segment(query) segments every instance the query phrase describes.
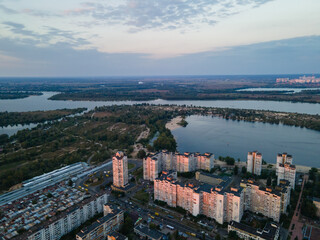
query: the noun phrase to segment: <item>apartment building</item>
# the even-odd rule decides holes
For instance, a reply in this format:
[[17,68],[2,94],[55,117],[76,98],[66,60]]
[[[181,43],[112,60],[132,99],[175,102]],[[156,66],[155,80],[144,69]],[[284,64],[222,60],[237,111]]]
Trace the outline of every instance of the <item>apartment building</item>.
[[273,189],[269,187],[266,188],[261,186],[256,182],[252,180],[242,180],[240,186],[244,188],[245,195],[244,198],[245,205],[244,206],[245,210],[249,210],[255,213],[260,213],[268,217],[273,219],[274,221],[279,222],[281,213],[285,213],[290,200],[290,185],[288,181],[283,180],[280,185]]
[[262,161],[262,154],[256,151],[252,151],[254,152],[248,152],[247,159],[247,172],[249,172],[256,175],[261,175]]
[[257,229],[247,225],[235,221],[231,221],[228,225],[228,232],[233,231],[237,234],[239,238],[247,240],[276,240],[279,238],[280,232],[280,225],[274,222],[267,222],[263,229]]
[[119,151],[118,151],[112,159],[113,167],[113,185],[116,187],[121,188],[125,188],[125,187],[128,183],[128,163],[127,156],[125,156],[123,152]]
[[175,207],[179,206],[186,210],[196,217],[199,214],[203,214],[211,218],[215,219],[218,223],[222,224],[231,220],[240,221],[242,217],[244,208],[243,209],[244,194],[241,188],[228,187],[231,179],[215,186],[200,182],[194,179],[183,182],[178,182],[173,175],[167,172],[163,172],[161,176],[154,181],[154,199],[166,202],[170,206]]
[[163,151],[151,154],[143,160],[143,171],[144,179],[147,180],[154,181],[163,170],[172,170],[180,172],[187,172],[194,171],[200,169],[207,170],[211,170],[214,166],[214,155],[210,153],[206,153],[202,154],[198,153],[191,153],[187,152],[183,153],[174,153],[163,150]]
[[91,218],[95,215],[99,213],[103,212],[103,206],[107,203],[108,199],[108,193],[103,193],[84,200],[80,203],[75,206],[71,207],[65,211],[55,215],[48,220],[41,224],[36,225],[23,234],[12,239],[17,240],[58,240],[64,235],[70,232],[78,227],[86,221]]
[[83,229],[76,235],[76,239],[79,240],[105,240],[112,231],[116,231],[119,230],[124,221],[124,211],[114,206],[108,205],[104,205],[104,216],[100,218],[92,224],[89,226]]
[[278,185],[282,179],[289,181],[292,189],[296,188],[295,187],[296,169],[295,165],[292,164],[293,160],[292,156],[287,154],[288,153],[282,153],[284,154],[279,154],[277,155],[276,174],[278,176],[277,183],[278,181]]

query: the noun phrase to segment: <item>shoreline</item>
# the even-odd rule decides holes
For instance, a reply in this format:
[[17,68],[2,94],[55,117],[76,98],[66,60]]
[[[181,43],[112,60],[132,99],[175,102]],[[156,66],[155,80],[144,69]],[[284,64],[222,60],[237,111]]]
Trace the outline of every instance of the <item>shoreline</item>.
[[179,125],[179,124],[182,120],[183,118],[181,116],[177,116],[179,117],[176,117],[172,119],[170,120],[172,121],[167,122],[165,126],[165,127],[171,131],[179,128],[183,126]]

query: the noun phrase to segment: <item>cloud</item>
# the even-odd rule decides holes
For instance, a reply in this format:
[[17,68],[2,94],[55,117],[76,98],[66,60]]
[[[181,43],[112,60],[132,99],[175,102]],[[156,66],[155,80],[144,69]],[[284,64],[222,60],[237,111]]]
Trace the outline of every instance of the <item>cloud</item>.
[[31,41],[35,44],[47,45],[51,44],[55,44],[59,42],[65,42],[71,46],[77,47],[90,44],[87,40],[76,36],[78,32],[63,30],[53,27],[48,26],[44,26],[43,28],[45,32],[43,33],[39,33],[28,29],[22,24],[14,22],[6,21],[8,22],[2,22],[2,25],[6,26],[14,35],[16,40],[22,42]]
[[[146,54],[138,54],[130,53],[114,54],[102,53],[92,49],[80,50],[76,50],[66,43],[59,43],[45,47],[37,47],[31,42],[18,43],[8,39],[0,39],[0,48],[1,54],[19,62],[11,61],[11,65],[16,64],[15,68],[10,68],[0,65],[1,76],[78,76],[149,75],[201,75],[224,74],[276,74],[305,73],[315,73],[319,72],[318,64],[320,60],[320,36],[309,36],[255,44],[239,46],[230,48],[185,55],[166,59],[149,59]],[[2,63],[6,62],[5,57]]]
[[17,14],[18,12],[17,11],[7,7],[5,6],[6,5],[0,4],[0,10],[7,14]]
[[65,15],[72,16],[76,16],[83,15],[90,16],[94,19],[98,20],[102,24],[115,24],[124,25],[129,27],[129,32],[136,32],[149,29],[161,29],[166,30],[196,28],[201,24],[214,25],[222,19],[231,15],[233,15],[250,8],[257,7],[273,0],[200,0],[196,1],[182,0],[163,0],[159,1],[153,0],[128,0],[126,1],[121,1],[117,4],[113,5],[109,3],[95,2],[84,2],[80,8],[69,9],[63,12]]

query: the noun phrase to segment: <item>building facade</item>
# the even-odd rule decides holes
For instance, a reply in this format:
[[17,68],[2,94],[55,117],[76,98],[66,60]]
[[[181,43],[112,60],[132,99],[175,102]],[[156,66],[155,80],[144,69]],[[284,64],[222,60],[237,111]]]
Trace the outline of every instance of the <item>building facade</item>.
[[288,181],[283,180],[275,189],[262,187],[259,184],[252,180],[242,180],[240,186],[244,188],[245,195],[244,198],[245,205],[244,206],[245,210],[249,210],[255,213],[260,213],[263,215],[273,219],[274,221],[279,222],[281,213],[285,213],[288,205],[290,201],[290,185]]
[[124,188],[128,183],[128,163],[127,156],[125,156],[123,152],[120,151],[115,154],[112,159],[113,167],[113,185],[116,187],[120,188]]
[[104,216],[100,218],[95,222],[91,225],[83,229],[76,235],[76,239],[79,240],[105,240],[108,236],[109,233],[119,230],[124,221],[124,211],[116,207],[113,207],[109,205],[104,205]]
[[254,152],[248,152],[247,159],[247,172],[249,172],[256,175],[261,175],[262,161],[262,154],[256,151],[252,151]]
[[87,199],[82,202],[75,207],[73,207],[63,212],[56,216],[51,218],[43,224],[37,225],[31,229],[27,232],[12,239],[21,240],[58,240],[64,235],[79,227],[82,224],[95,215],[99,213],[103,212],[103,206],[107,203],[108,199],[108,193],[104,193],[99,196]]
[[154,199],[166,202],[169,206],[174,207],[178,206],[186,210],[196,217],[199,214],[203,214],[208,217],[215,219],[218,223],[222,224],[231,220],[240,221],[242,217],[244,209],[244,194],[241,188],[228,188],[228,182],[224,182],[217,186],[215,186],[200,182],[195,180],[186,182],[180,182],[168,172],[164,172],[161,176],[154,181]]
[[214,155],[210,153],[206,153],[202,154],[198,153],[191,153],[187,152],[183,153],[174,153],[163,150],[163,151],[152,154],[146,157],[143,161],[143,175],[145,180],[154,181],[159,175],[163,170],[171,170],[181,172],[188,172],[202,169],[209,171],[214,167]]
[[292,156],[287,154],[288,153],[284,153],[282,154],[278,154],[277,157],[276,169],[277,181],[279,185],[280,181],[284,179],[285,180],[289,181],[292,189],[296,188],[295,187],[296,173],[296,169],[295,165],[292,164],[293,160]]

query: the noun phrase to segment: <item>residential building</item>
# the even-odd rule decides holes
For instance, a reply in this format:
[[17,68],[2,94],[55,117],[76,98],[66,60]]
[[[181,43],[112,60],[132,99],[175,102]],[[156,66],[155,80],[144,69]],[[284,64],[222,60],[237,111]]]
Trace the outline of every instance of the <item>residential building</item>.
[[64,235],[79,227],[82,224],[95,215],[99,213],[103,212],[104,204],[106,204],[108,199],[108,193],[101,193],[100,195],[89,198],[84,200],[80,203],[54,216],[47,221],[43,223],[36,225],[23,234],[12,239],[17,240],[58,240]]
[[247,225],[235,221],[231,221],[228,225],[228,232],[233,231],[237,234],[239,238],[247,240],[276,240],[279,238],[280,230],[280,226],[278,223],[270,222],[266,223],[266,224],[263,229],[257,229]]
[[241,188],[229,187],[231,181],[231,177],[216,186],[200,182],[196,180],[189,180],[182,182],[176,180],[173,175],[167,172],[163,172],[161,176],[154,181],[154,199],[166,202],[169,206],[174,207],[178,206],[186,210],[196,217],[199,214],[203,214],[211,218],[215,219],[218,223],[222,224],[231,220],[240,221],[242,217],[244,208],[243,209],[244,194]]
[[134,232],[143,239],[154,240],[161,240],[163,238],[164,234],[154,229],[151,229],[141,224],[134,228]]
[[159,175],[163,170],[172,170],[180,172],[188,172],[202,169],[209,171],[214,167],[214,155],[210,153],[206,153],[202,154],[198,153],[191,153],[187,152],[183,153],[174,153],[163,150],[159,152],[150,154],[143,160],[143,175],[145,180],[154,181]]
[[268,217],[273,219],[274,221],[279,222],[281,213],[285,213],[290,200],[290,185],[288,181],[283,180],[280,185],[278,185],[274,190],[270,187],[264,188],[266,187],[261,186],[253,180],[242,180],[240,186],[244,188],[245,195],[244,200],[245,204],[244,206],[245,210],[249,210],[255,213],[260,213]]
[[76,235],[76,239],[79,240],[103,240],[107,238],[109,233],[119,230],[124,221],[124,211],[114,206],[106,205],[104,205],[104,216],[100,218],[95,222],[89,226],[83,229]]
[[292,165],[293,160],[292,156],[287,154],[288,153],[284,153],[282,154],[278,154],[277,156],[276,171],[276,175],[278,176],[277,180],[279,185],[281,179],[287,180],[290,182],[292,190],[293,189],[295,188],[296,169],[295,165]]
[[248,152],[247,159],[247,172],[249,172],[256,175],[261,175],[262,161],[262,154],[256,151],[252,151],[254,152]]
[[113,185],[116,187],[121,188],[125,188],[128,183],[128,163],[127,156],[125,156],[123,152],[119,151],[118,151],[112,159],[113,167]]

